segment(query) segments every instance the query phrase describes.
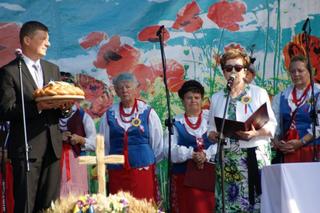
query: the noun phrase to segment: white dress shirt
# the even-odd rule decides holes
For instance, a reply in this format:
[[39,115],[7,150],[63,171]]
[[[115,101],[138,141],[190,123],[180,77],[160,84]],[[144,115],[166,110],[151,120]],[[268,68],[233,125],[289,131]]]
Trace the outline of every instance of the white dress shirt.
[[43,86],[44,81],[42,69],[40,62],[40,59],[36,61],[34,61],[26,56],[24,54],[23,57],[22,57],[26,64],[31,75],[32,75],[33,79],[36,84],[38,88],[42,88]]

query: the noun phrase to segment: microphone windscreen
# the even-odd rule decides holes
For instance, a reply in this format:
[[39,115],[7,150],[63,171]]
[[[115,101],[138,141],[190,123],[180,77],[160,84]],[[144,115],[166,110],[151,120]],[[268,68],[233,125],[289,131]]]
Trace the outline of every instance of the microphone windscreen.
[[20,56],[18,57],[22,56],[22,50],[18,48],[16,49],[15,50],[15,54],[17,57]]
[[232,80],[236,79],[236,75],[237,74],[233,73],[231,74],[229,79],[233,79]]

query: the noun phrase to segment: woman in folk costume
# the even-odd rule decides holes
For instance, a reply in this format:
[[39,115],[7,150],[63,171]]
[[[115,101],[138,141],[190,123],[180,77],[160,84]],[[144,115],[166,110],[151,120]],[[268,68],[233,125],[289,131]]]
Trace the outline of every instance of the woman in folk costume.
[[[289,68],[289,72],[293,85],[290,86],[285,90],[274,97],[272,106],[278,121],[280,121],[280,128],[277,129],[274,143],[274,147],[284,155],[282,161],[286,163],[295,162],[309,162],[313,161],[313,144],[316,143],[319,151],[320,140],[318,138],[314,140],[312,132],[312,122],[310,113],[311,107],[311,95],[310,74],[307,68],[307,61],[305,57],[301,56],[294,56],[291,60]],[[319,113],[320,103],[319,99],[320,89],[319,84],[314,84],[314,90],[316,105],[316,112]]]
[[[80,155],[84,155],[86,151],[95,151],[96,141],[96,130],[94,122],[90,115],[86,113],[83,109],[75,104],[72,106],[70,116],[63,118],[59,120],[59,125],[60,129],[63,133],[63,151],[61,159],[61,163],[62,175],[60,191],[60,197],[64,197],[70,194],[88,194],[88,182],[87,165],[80,165],[77,157]],[[73,83],[71,74],[67,73],[61,72],[62,76],[62,80]]]
[[[211,189],[204,189],[197,186],[190,186],[185,181],[187,172],[191,172],[188,164],[194,163],[199,171],[204,172],[208,172],[204,175],[210,175],[214,178],[214,169],[211,171],[206,171],[205,163],[214,157],[216,150],[216,146],[208,140],[207,134],[208,114],[208,110],[202,110],[202,102],[204,94],[204,88],[198,81],[190,80],[184,83],[178,92],[186,112],[175,117],[174,128],[174,135],[172,136],[171,155],[171,159],[173,163],[172,172],[172,177],[171,206],[172,212],[178,212],[182,213],[193,212],[214,212],[215,201],[214,192],[214,182]],[[200,182],[203,181],[200,177],[191,177]],[[168,136],[165,136],[165,140],[168,140]]]
[[80,165],[77,157],[81,155],[85,155],[85,151],[95,151],[96,141],[96,131],[94,122],[90,116],[80,107],[79,108],[75,104],[72,108],[72,114],[67,118],[60,119],[59,124],[60,128],[63,133],[63,152],[61,160],[62,177],[61,181],[60,196],[66,196],[71,193],[72,194],[84,194],[88,193],[88,182],[87,165]]
[[163,131],[159,117],[153,109],[143,101],[136,98],[138,82],[134,76],[130,73],[122,73],[116,77],[113,81],[116,93],[120,99],[120,103],[113,104],[101,118],[100,127],[100,133],[104,135],[105,139],[105,154],[123,154],[125,158],[124,165],[108,165],[109,183],[109,192],[114,194],[121,190],[130,192],[135,197],[139,199],[143,198],[150,199],[157,201],[158,197],[158,190],[156,178],[156,163],[162,158],[163,148]]
[[[243,122],[247,120],[252,114],[264,104],[266,104],[267,110],[269,117],[269,121],[262,126],[262,128],[256,130],[253,125],[249,131],[239,131],[234,133],[241,139],[234,139],[226,138],[226,144],[224,147],[225,156],[224,161],[225,165],[224,170],[225,177],[224,182],[225,208],[226,212],[260,212],[260,196],[261,192],[260,173],[260,169],[264,166],[270,164],[271,154],[270,143],[270,139],[274,134],[277,123],[266,90],[254,85],[246,83],[246,79],[247,69],[250,63],[248,55],[241,49],[232,48],[226,51],[221,58],[221,66],[225,79],[229,79],[233,77],[234,81],[230,88],[230,100],[227,108],[226,119]],[[223,118],[224,108],[227,98],[227,89],[214,93],[211,100],[208,133],[211,140],[217,140],[218,135],[217,128],[214,117]],[[222,202],[221,177],[219,164],[217,165],[216,192],[215,190],[217,212],[221,212]]]

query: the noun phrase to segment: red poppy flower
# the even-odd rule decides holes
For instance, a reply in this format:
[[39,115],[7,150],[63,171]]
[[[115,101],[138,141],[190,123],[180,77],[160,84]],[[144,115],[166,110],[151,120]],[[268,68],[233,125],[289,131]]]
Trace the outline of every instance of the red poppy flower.
[[238,31],[240,28],[238,22],[242,22],[244,20],[243,16],[246,12],[246,6],[244,3],[236,1],[230,2],[223,0],[221,2],[215,3],[211,6],[209,7],[207,17],[215,23],[221,28],[228,29],[226,30],[233,31]]
[[[183,65],[173,59],[169,59],[168,61],[167,59],[167,67],[166,71],[167,71],[166,75],[167,79],[168,87],[171,92],[177,92],[181,87],[184,82],[185,82],[184,77],[185,71]],[[162,64],[158,64],[154,66],[154,68],[156,76],[158,76],[163,77],[163,73]]]
[[103,82],[98,80],[93,77],[86,75],[82,74],[78,74],[76,80],[77,78],[77,82],[85,92],[85,97],[87,101],[91,103],[90,107],[85,111],[94,118],[101,117],[102,115],[113,102],[113,96],[106,86]]
[[0,23],[0,59],[1,57],[0,63],[0,67],[8,63],[15,58],[15,50],[16,48],[20,48],[19,36],[20,26],[19,26],[15,23]]
[[93,77],[83,74],[78,74],[76,77],[76,81],[81,87],[85,92],[85,98],[90,100],[95,98],[98,96],[102,95],[105,88],[105,84],[101,81],[98,80]]
[[285,66],[287,69],[289,68],[290,60],[293,56],[300,55],[305,56],[306,54],[305,50],[303,46],[297,43],[293,42],[290,42],[284,47],[283,52],[284,56]]
[[200,12],[200,8],[196,2],[194,1],[192,1],[192,2],[186,5],[178,12],[176,20],[172,26],[172,28],[177,29],[181,29],[181,28],[186,32],[194,32],[201,28],[203,23],[203,21],[198,15]]
[[102,116],[106,111],[113,103],[114,98],[112,94],[112,93],[105,92],[100,96],[99,96],[92,101],[91,104],[91,106],[88,110],[87,108],[87,113],[93,118],[98,118]]
[[210,98],[206,97],[204,97],[202,104],[202,109],[206,109],[209,110],[210,109],[210,105],[211,103]]
[[[158,30],[159,30],[160,26],[161,25],[152,25],[154,26],[149,26],[143,29],[138,35],[138,39],[141,41],[157,42],[159,41],[159,37],[156,35]],[[165,28],[163,28],[163,40],[165,41],[169,39],[170,37],[169,31]]]
[[80,41],[80,45],[85,49],[87,49],[94,46],[98,45],[101,41],[107,39],[108,35],[103,32],[92,32],[89,34],[84,38]]
[[93,63],[97,68],[101,68],[106,69],[108,74],[112,77],[114,77],[120,73],[130,71],[138,62],[138,60],[140,56],[140,52],[136,49],[130,46],[131,45],[123,44],[122,46],[119,36],[113,36],[108,43],[104,44],[100,49],[98,53],[97,58]]
[[185,80],[180,78],[169,78],[168,81],[168,87],[169,91],[174,92],[178,92],[178,91],[182,86],[184,84]]
[[137,79],[139,83],[139,88],[142,90],[147,91],[148,88],[153,84],[156,77],[156,73],[153,69],[152,67],[144,65],[145,64],[139,64],[133,69],[133,73]]
[[[283,50],[285,66],[288,70],[289,68],[290,60],[293,56],[300,55],[306,56],[305,39],[305,35],[303,34],[299,34],[294,37],[292,42],[290,42],[285,46]],[[309,53],[311,65],[315,70],[316,76],[315,75],[315,80],[320,81],[320,60],[319,62],[320,54],[320,38],[319,38],[315,36],[310,36],[309,39],[310,50]]]
[[215,63],[214,66],[219,66],[221,62],[221,55],[216,53],[214,53],[213,58]]

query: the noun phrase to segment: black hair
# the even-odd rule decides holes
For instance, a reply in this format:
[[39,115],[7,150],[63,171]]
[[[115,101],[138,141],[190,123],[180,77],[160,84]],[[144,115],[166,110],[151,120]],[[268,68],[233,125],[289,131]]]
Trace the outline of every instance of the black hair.
[[23,45],[23,41],[24,37],[28,36],[32,36],[37,30],[41,30],[47,32],[49,32],[48,27],[40,22],[36,21],[29,21],[25,23],[21,27],[19,35],[20,43],[22,45]]
[[202,99],[204,96],[204,88],[201,83],[195,80],[189,80],[185,82],[180,89],[179,88],[178,94],[181,99],[183,99],[185,94],[190,91],[194,93],[198,93],[201,94]]

